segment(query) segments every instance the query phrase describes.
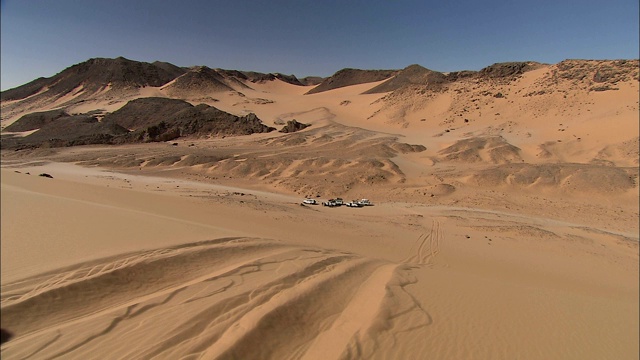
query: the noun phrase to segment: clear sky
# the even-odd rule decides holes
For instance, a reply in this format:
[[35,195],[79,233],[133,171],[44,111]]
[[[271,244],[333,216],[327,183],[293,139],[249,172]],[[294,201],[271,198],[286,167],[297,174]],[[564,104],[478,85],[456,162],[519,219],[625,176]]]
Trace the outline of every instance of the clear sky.
[[556,63],[568,58],[593,59],[635,59],[639,57],[639,0],[489,0],[485,1],[463,0],[418,1],[408,0],[385,1],[281,0],[230,1],[184,0],[178,1],[146,0],[1,0],[1,86],[3,90],[21,85],[42,76],[50,77],[70,66],[95,57],[122,57],[139,61],[165,61],[180,66],[202,65],[217,68],[293,74],[299,77],[314,75],[328,76],[343,68],[378,69],[399,69],[415,63],[436,71],[477,70],[497,62],[532,60],[547,63]]

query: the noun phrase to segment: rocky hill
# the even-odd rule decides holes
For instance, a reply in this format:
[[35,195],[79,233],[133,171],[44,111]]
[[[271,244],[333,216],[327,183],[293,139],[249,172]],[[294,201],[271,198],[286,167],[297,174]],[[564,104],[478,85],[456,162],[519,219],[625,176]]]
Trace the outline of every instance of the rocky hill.
[[290,84],[294,85],[303,86],[304,84],[294,75],[286,75],[279,73],[264,73],[249,71],[245,71],[241,73],[251,82],[258,83],[276,80],[277,79]]
[[[116,124],[127,128],[132,131],[122,142],[155,141],[162,141],[171,140],[183,136],[191,136],[204,137],[208,136],[247,135],[272,131],[276,128],[266,126],[253,114],[239,117],[220,110],[214,107],[203,104],[194,106],[182,100],[159,98],[145,98],[132,101],[120,109],[106,116],[102,122]],[[155,109],[161,109],[158,113]]]
[[[116,124],[110,123],[99,122],[97,118],[87,115],[71,115],[62,113],[57,116],[48,117],[36,131],[24,137],[10,135],[2,137],[0,144],[2,149],[16,149],[46,147],[46,148],[95,144],[112,144],[117,136],[123,136],[129,133],[127,129]],[[25,126],[29,124],[33,124],[32,117],[27,115],[16,122],[15,126]]]
[[147,86],[160,86],[185,73],[186,70],[170,64],[161,62],[149,63],[129,60],[121,57],[115,59],[95,58],[72,66],[49,78],[41,78],[19,87],[5,91],[0,94],[0,100],[5,101],[23,99],[36,94],[41,97],[59,97],[74,92],[82,92],[88,95],[106,89],[124,89],[139,88]]
[[39,129],[48,124],[62,117],[70,116],[64,110],[58,109],[48,111],[40,112],[36,112],[26,115],[22,117],[17,121],[5,128],[5,131],[10,132],[24,132]]
[[407,67],[396,73],[394,77],[375,87],[365,92],[367,94],[383,93],[392,91],[411,85],[421,85],[431,89],[435,89],[448,81],[447,77],[442,73],[430,70],[415,64]]
[[306,94],[313,94],[353,85],[375,82],[387,79],[395,74],[397,70],[364,70],[347,68],[339,71],[328,78],[323,80],[320,84],[307,92]]
[[200,95],[234,90],[234,88],[227,84],[224,76],[213,69],[203,66],[190,69],[189,71],[162,87],[167,91],[167,95],[179,97],[184,94],[202,94]]
[[[219,69],[204,67],[180,68],[164,62],[144,63],[118,58],[114,59],[95,59],[73,66],[50,78],[42,78],[2,93],[3,148],[46,144],[44,137],[66,140],[55,144],[100,143],[122,143],[166,140],[184,136],[207,137],[240,135],[272,131],[273,126],[295,119],[316,129],[318,120],[351,123],[358,127],[391,126],[389,132],[401,131],[409,136],[422,132],[421,142],[442,144],[439,150],[450,147],[448,151],[432,155],[439,161],[500,164],[525,161],[558,162],[568,161],[625,164],[637,164],[637,152],[621,145],[637,138],[637,132],[628,123],[632,116],[637,124],[639,60],[566,60],[556,64],[543,64],[529,61],[497,63],[480,70],[443,73],[414,64],[401,70],[372,70],[342,69],[313,88],[309,85],[322,79],[313,77],[301,79],[281,74]],[[67,124],[78,124],[78,137],[94,130],[97,137],[76,141],[72,135],[75,130]],[[48,124],[55,124],[68,133],[57,134]],[[331,91],[357,85],[354,91]],[[605,133],[617,139],[614,143],[604,139]],[[618,130],[620,120],[629,131]],[[283,131],[301,130],[294,126]],[[79,115],[86,117],[69,119]]]
[[25,136],[6,134],[2,137],[1,148],[6,149],[14,149],[44,147],[59,147],[94,144],[117,144],[166,141],[186,136],[202,137],[247,135],[272,131],[276,128],[265,126],[255,114],[239,117],[204,104],[194,106],[182,100],[162,98],[142,98],[131,101],[120,109],[107,115],[100,121],[96,118],[87,114],[71,115],[61,110],[55,110],[23,116],[7,129],[14,131],[35,131]]

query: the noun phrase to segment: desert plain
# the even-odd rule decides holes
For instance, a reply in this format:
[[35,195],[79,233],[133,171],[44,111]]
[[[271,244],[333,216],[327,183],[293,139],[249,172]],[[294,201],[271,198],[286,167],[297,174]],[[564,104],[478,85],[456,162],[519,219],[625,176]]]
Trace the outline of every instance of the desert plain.
[[[177,87],[180,78],[213,70],[193,67],[164,85],[118,88],[112,83],[90,91],[87,83],[55,96],[45,96],[52,86],[2,100],[2,128],[10,146],[3,144],[1,176],[1,327],[12,335],[0,348],[2,359],[637,359],[639,355],[639,322],[638,61],[567,60],[558,64],[498,64],[476,73],[441,74],[416,66],[388,73],[346,69],[327,79],[296,83],[282,76],[248,78],[215,69],[224,86],[197,78]],[[30,147],[10,142],[37,134],[38,129],[17,132],[8,127],[29,113],[63,109],[69,114],[97,114],[101,122],[140,97],[180,99],[193,105],[205,104],[236,116],[254,115],[269,127],[279,128],[291,121],[310,126],[291,132],[268,131],[242,135],[199,134],[156,140],[59,146],[50,140]],[[306,198],[322,202],[335,197],[370,200],[374,205],[355,208],[302,204]]]

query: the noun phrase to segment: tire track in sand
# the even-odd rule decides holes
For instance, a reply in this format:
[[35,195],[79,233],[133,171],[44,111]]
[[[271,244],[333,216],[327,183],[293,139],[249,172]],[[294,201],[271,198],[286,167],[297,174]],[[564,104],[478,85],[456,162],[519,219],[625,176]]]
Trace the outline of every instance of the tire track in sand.
[[444,240],[444,231],[442,230],[440,222],[434,219],[429,232],[421,234],[409,251],[411,254],[402,262],[406,264],[425,265],[430,265],[433,259],[440,251],[441,242]]

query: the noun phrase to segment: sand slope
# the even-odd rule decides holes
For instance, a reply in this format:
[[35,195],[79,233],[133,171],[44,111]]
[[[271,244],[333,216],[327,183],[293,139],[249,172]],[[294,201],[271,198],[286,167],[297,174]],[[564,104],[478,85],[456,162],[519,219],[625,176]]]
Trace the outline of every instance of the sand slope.
[[[35,198],[56,198],[54,208],[69,215],[88,210],[94,217],[81,218],[83,226],[92,227],[107,223],[120,224],[109,232],[97,231],[73,257],[62,256],[83,242],[58,242],[48,245],[47,258],[65,261],[43,261],[34,246],[20,248],[20,241],[40,231],[35,227],[11,228],[2,217],[2,326],[15,334],[14,339],[2,345],[2,358],[85,358],[101,354],[113,358],[172,358],[190,356],[208,358],[306,358],[310,359],[349,358],[526,358],[626,358],[638,352],[638,254],[637,236],[586,224],[461,207],[389,203],[361,209],[310,207],[300,206],[293,197],[257,191],[235,195],[227,188],[175,179],[152,178],[51,164],[45,166],[34,164],[17,171],[3,170],[3,214],[18,208],[15,202],[39,203],[17,194],[31,193]],[[117,227],[126,227],[130,240],[118,245]],[[82,227],[70,226],[59,240],[80,235]],[[41,169],[59,175],[51,179],[34,176]],[[135,212],[140,218],[119,219],[119,214]],[[145,225],[145,221],[161,217],[162,223]],[[104,213],[96,209],[105,206],[118,211]],[[179,188],[182,196],[165,190]]]

